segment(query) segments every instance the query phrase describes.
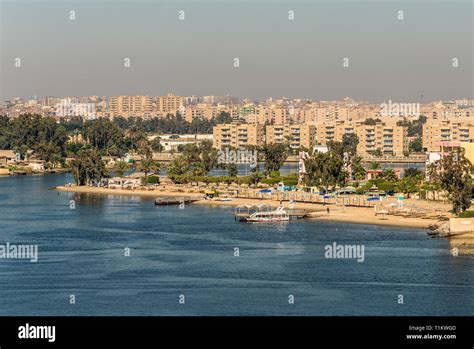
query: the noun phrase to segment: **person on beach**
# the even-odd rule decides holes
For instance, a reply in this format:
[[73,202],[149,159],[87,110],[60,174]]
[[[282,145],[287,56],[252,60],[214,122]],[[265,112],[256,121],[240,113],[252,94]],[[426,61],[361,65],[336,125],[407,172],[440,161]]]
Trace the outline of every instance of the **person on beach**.
[[330,214],[330,210],[328,206],[327,208],[327,214],[329,215]]

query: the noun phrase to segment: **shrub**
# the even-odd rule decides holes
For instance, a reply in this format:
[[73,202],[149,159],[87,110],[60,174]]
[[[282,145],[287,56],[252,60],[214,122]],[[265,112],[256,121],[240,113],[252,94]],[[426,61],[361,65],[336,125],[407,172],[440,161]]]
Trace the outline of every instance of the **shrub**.
[[160,180],[158,176],[149,176],[146,181],[146,183],[145,182],[143,177],[142,180],[145,184],[158,184],[160,183]]
[[271,171],[269,175],[269,177],[273,179],[277,179],[280,178],[280,172],[278,171]]
[[261,180],[261,183],[267,184],[272,186],[279,183],[280,182],[280,178],[266,178]]
[[465,211],[461,213],[460,213],[459,217],[462,218],[474,218],[474,211],[470,210],[466,211]]
[[287,186],[294,186],[298,184],[298,180],[296,179],[287,179],[289,180],[284,180],[284,185]]

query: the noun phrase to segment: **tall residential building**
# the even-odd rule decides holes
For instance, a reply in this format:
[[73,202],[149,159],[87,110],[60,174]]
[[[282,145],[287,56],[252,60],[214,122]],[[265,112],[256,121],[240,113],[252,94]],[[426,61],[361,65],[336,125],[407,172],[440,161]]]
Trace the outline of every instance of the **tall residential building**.
[[407,128],[394,124],[390,124],[382,122],[378,122],[374,125],[366,125],[362,123],[356,123],[355,132],[357,134],[359,141],[357,152],[362,155],[367,155],[378,149],[385,155],[394,155],[401,156],[408,151],[408,145]]
[[213,127],[213,144],[214,148],[221,149],[228,147],[231,147],[235,149],[241,149],[251,145],[259,146],[264,144],[265,137],[264,133],[265,129],[264,125],[256,124],[219,124]]
[[375,125],[367,125],[360,121],[353,122],[340,120],[339,121],[320,123],[316,125],[316,144],[321,145],[326,145],[331,141],[342,142],[344,135],[354,133],[358,136],[359,142],[357,152],[362,156],[367,155],[378,149],[386,155],[401,155],[408,150],[408,145],[407,128],[398,126],[394,123],[377,122]]
[[109,101],[109,105],[110,115],[112,118],[116,116],[130,117],[131,116],[144,117],[148,117],[152,115],[153,101],[151,97],[145,96],[116,96],[114,97],[110,97]]
[[345,133],[354,133],[354,124],[346,121],[341,120],[339,121],[331,121],[320,123],[318,123],[316,129],[317,134],[316,141],[318,145],[326,145],[330,141],[336,141],[341,142]]
[[166,94],[168,95],[156,97],[156,106],[157,112],[164,115],[169,114],[174,114],[182,108],[184,104],[184,99],[183,97],[174,95],[170,93]]
[[423,125],[423,147],[426,152],[437,152],[441,151],[442,147],[452,146],[461,142],[466,142],[470,143],[474,142],[474,120],[470,121],[466,120],[465,121],[439,120],[431,120]]
[[291,148],[298,148],[303,146],[309,149],[315,145],[316,135],[316,129],[315,125],[307,124],[286,124],[284,125],[267,125],[265,130],[266,132],[265,138],[266,140],[266,144],[281,144],[289,141]]
[[236,108],[227,107],[223,105],[213,105],[202,103],[195,105],[186,107],[184,113],[184,117],[187,122],[191,123],[193,120],[198,119],[205,120],[209,120],[213,119],[217,117],[223,112],[229,113],[229,114],[233,119],[238,117],[238,109]]

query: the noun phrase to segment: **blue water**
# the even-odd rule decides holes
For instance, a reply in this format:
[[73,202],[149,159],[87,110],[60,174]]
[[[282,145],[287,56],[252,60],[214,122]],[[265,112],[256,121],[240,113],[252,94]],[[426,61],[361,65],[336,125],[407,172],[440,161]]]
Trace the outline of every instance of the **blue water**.
[[[474,256],[468,255],[450,256],[448,240],[429,238],[423,230],[311,221],[299,221],[278,225],[235,223],[232,208],[213,208],[202,205],[188,205],[182,211],[177,207],[154,207],[152,199],[126,196],[100,196],[87,194],[58,193],[47,188],[71,181],[70,175],[23,176],[0,178],[0,243],[39,244],[39,261],[33,264],[28,260],[0,259],[0,315],[474,315],[473,284]],[[325,259],[324,245],[333,244],[365,244],[365,261],[361,264],[352,259]],[[70,199],[76,199],[76,210],[69,209]],[[290,294],[295,296],[295,305],[287,303]],[[123,250],[131,248],[131,257],[125,257]],[[185,304],[179,304],[178,297],[185,294]],[[70,294],[75,296],[76,304],[69,304]],[[404,299],[404,305],[397,302],[400,293]],[[235,247],[240,248],[240,256],[234,256]]]

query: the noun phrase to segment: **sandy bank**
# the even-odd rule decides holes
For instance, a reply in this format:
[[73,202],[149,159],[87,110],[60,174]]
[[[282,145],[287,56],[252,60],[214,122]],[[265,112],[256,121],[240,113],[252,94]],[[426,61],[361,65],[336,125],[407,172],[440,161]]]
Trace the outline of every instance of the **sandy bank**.
[[[354,207],[346,207],[331,205],[326,205],[311,203],[298,203],[293,204],[295,209],[304,209],[311,212],[311,219],[318,220],[342,222],[386,226],[392,226],[418,228],[428,228],[428,226],[441,223],[439,220],[431,218],[422,218],[418,217],[410,218],[388,215],[386,217],[380,216],[375,216],[374,208]],[[55,189],[60,191],[82,193],[113,195],[145,196],[149,197],[170,196],[179,196],[202,197],[202,194],[185,192],[178,192],[169,188],[151,191],[102,188],[92,187],[60,186]],[[199,204],[213,206],[231,206],[250,205],[262,203],[275,207],[279,207],[279,202],[275,200],[267,200],[240,198],[235,198],[230,201],[222,201],[202,200],[194,204]],[[417,206],[425,206],[432,203],[423,203],[416,201]],[[447,208],[442,204],[434,204],[440,208]],[[330,210],[329,215],[327,211],[328,206]],[[289,203],[285,202],[285,206]]]

